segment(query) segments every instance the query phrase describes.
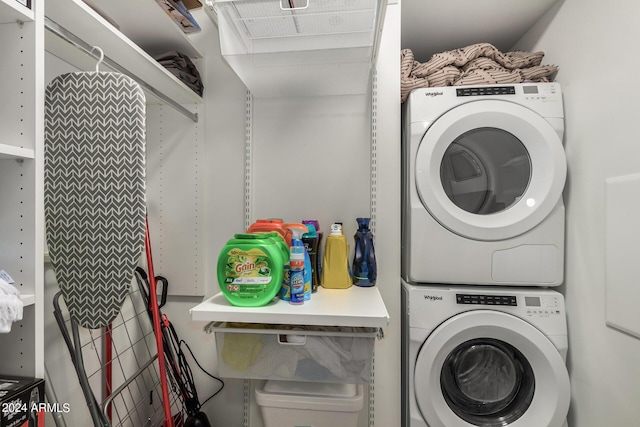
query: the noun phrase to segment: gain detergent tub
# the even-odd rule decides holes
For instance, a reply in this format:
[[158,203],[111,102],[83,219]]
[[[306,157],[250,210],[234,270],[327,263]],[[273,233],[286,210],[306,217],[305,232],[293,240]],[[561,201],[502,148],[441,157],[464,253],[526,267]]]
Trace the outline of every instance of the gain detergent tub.
[[288,252],[283,253],[283,246],[277,242],[278,237],[266,234],[235,234],[233,239],[229,240],[223,248],[218,258],[217,268],[218,282],[220,289],[230,303],[236,306],[256,307],[268,304],[279,292],[283,279],[284,267],[288,260]]

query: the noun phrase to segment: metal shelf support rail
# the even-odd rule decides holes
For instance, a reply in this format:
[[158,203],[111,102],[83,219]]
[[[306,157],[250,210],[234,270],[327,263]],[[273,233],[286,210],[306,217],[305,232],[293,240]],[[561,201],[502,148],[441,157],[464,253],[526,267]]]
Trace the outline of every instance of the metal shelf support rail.
[[[130,77],[134,80],[145,90],[151,93],[176,110],[193,121],[198,123],[198,114],[192,112],[163,93],[147,83],[142,79],[137,76],[108,57],[104,56],[102,63],[114,70]],[[59,37],[93,58],[100,59],[99,55],[93,52],[94,47],[90,45],[66,29],[47,17],[45,17],[45,28],[53,34]]]

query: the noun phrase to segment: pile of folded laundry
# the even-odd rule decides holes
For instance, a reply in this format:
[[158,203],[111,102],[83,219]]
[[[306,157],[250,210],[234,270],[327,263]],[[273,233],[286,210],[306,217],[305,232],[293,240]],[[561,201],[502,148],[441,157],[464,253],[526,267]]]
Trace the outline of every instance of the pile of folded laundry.
[[13,322],[22,320],[23,314],[23,303],[20,297],[20,292],[12,285],[0,277],[0,333],[9,333]]
[[158,62],[181,81],[199,95],[202,96],[204,87],[201,77],[196,67],[189,57],[177,51],[171,51],[155,57]]
[[503,53],[489,43],[478,43],[461,48],[434,54],[425,64],[415,61],[413,53],[410,49],[402,49],[401,54],[401,103],[406,100],[411,90],[419,88],[470,85],[497,84],[508,84],[528,82],[545,82],[552,81],[552,76],[557,72],[558,67],[554,65],[540,65],[544,56],[544,52],[536,52],[532,53],[521,51]]

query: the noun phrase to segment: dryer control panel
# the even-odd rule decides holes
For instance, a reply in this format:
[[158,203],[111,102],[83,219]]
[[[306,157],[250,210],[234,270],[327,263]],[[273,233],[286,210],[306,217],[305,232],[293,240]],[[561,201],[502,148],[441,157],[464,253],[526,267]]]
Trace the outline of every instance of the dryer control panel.
[[560,94],[560,90],[556,85],[550,84],[540,84],[532,83],[530,84],[507,85],[501,86],[496,85],[482,86],[463,86],[455,88],[455,95],[457,98],[464,97],[497,97],[506,96],[502,99],[516,98],[520,100],[544,102],[557,102],[561,101]]
[[517,306],[517,300],[516,296],[500,295],[489,295],[467,294],[456,294],[456,303],[459,304],[486,305],[490,305]]
[[473,87],[462,87],[456,89],[456,96],[460,97],[463,96],[477,96],[500,95],[516,95],[515,86],[475,86]]

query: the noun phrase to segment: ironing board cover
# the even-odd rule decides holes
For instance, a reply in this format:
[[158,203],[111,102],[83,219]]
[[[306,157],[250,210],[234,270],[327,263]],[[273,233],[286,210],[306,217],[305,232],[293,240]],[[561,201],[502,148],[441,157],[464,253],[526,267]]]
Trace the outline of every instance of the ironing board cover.
[[145,96],[137,82],[122,74],[105,72],[77,72],[59,75],[47,86],[45,98],[44,197],[47,244],[53,267],[71,317],[85,328],[105,327],[119,312],[127,293],[143,248],[145,234]]

